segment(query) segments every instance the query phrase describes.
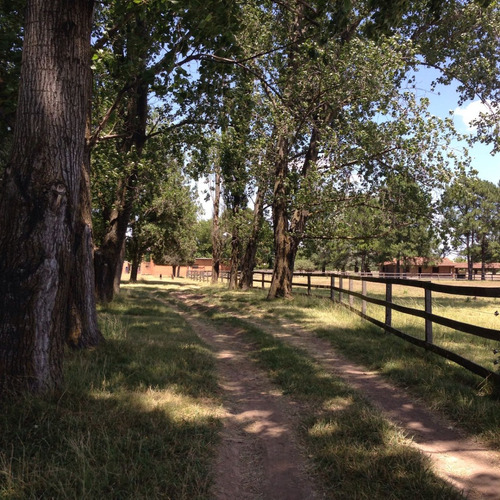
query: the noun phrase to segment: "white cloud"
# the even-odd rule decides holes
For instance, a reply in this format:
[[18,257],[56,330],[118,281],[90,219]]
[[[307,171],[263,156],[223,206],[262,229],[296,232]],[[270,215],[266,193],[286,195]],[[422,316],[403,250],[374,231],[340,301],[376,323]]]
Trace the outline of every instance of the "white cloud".
[[464,107],[459,107],[454,110],[454,114],[461,117],[464,123],[467,127],[470,132],[477,128],[470,124],[473,121],[479,118],[480,113],[487,114],[492,113],[491,105],[491,101],[487,101],[486,104],[478,100],[470,103]]

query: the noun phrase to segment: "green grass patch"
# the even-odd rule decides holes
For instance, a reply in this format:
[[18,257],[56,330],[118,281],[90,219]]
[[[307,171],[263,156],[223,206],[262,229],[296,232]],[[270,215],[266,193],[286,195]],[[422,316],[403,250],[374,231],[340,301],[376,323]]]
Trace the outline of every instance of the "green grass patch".
[[[249,292],[231,292],[222,287],[204,286],[201,291],[206,295],[204,301],[227,311],[245,312],[254,319],[270,325],[276,324],[279,318],[286,318],[330,341],[334,348],[351,359],[379,372],[394,383],[406,389],[433,409],[441,412],[470,435],[484,440],[491,446],[500,450],[500,401],[492,386],[479,377],[458,365],[435,354],[424,350],[391,334],[384,333],[381,329],[364,320],[343,307],[330,301],[297,294],[292,301],[266,301],[266,291],[255,289]],[[455,332],[447,332],[448,340],[456,344],[455,348],[470,354],[472,349],[482,350],[484,358],[491,357],[491,368],[494,357],[489,344],[482,339]],[[456,305],[455,317],[461,315],[460,304]],[[404,289],[400,289],[404,300]],[[453,315],[452,310],[447,313]]]
[[[377,499],[424,498],[457,499],[463,497],[432,472],[429,459],[413,448],[397,428],[391,424],[364,398],[338,378],[328,374],[300,350],[289,346],[247,321],[236,318],[230,313],[208,310],[206,316],[217,322],[228,323],[245,330],[254,358],[262,368],[266,370],[273,381],[282,388],[283,392],[300,403],[302,418],[298,431],[307,454],[312,459],[314,472],[323,484],[327,497],[342,499],[362,498]],[[233,304],[230,297],[234,294],[210,289],[210,301],[219,302],[227,305],[244,305],[243,295],[236,295]],[[254,304],[260,304],[260,298],[253,297]],[[313,307],[308,301],[306,309]]]
[[65,390],[50,400],[28,397],[12,401],[1,410],[0,422],[0,498],[11,499],[42,498],[75,499],[117,498],[180,499],[207,499],[211,482],[210,467],[220,427],[220,401],[212,354],[178,315],[150,298],[144,291],[124,290],[116,301],[100,311],[100,325],[107,341],[94,351],[68,352],[65,369]]

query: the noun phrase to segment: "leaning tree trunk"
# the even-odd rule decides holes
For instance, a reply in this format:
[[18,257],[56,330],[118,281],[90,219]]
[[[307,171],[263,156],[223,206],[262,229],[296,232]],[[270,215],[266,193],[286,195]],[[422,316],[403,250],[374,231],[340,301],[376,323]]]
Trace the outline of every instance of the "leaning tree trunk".
[[[5,172],[0,200],[0,379],[1,393],[13,390],[50,391],[61,386],[64,343],[71,325],[71,275],[75,268],[76,234],[78,230],[82,165],[84,161],[86,116],[90,92],[90,38],[93,2],[88,0],[54,0],[50,2],[29,0],[27,4],[18,108],[11,157]],[[81,241],[85,240],[85,234],[78,234]]]
[[219,279],[220,273],[221,249],[221,245],[220,224],[219,220],[220,210],[221,182],[221,177],[220,172],[218,169],[215,174],[215,189],[213,203],[212,235],[212,258],[211,281],[213,283],[217,283]]
[[256,259],[258,240],[264,218],[263,215],[264,195],[265,189],[261,185],[257,192],[256,199],[254,205],[254,211],[250,236],[245,248],[245,252],[241,264],[241,276],[239,286],[243,290],[249,290],[253,285],[253,273],[256,263]]

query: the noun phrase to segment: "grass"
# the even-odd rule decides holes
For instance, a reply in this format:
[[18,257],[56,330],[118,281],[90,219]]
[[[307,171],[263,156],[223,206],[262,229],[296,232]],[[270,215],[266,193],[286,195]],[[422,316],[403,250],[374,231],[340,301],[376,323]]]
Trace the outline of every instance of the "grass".
[[[429,459],[411,447],[405,436],[361,396],[339,379],[327,373],[300,350],[291,347],[273,337],[251,322],[235,317],[234,313],[216,309],[205,311],[206,315],[222,325],[228,323],[246,332],[248,344],[252,346],[254,358],[284,392],[300,404],[302,419],[298,430],[307,454],[312,460],[314,472],[320,480],[328,498],[345,499],[360,498],[379,499],[424,498],[457,499],[462,497],[432,472]],[[208,302],[229,305],[260,305],[261,297],[252,293],[238,294],[218,291],[211,288]]]
[[220,427],[220,402],[212,355],[180,317],[148,298],[147,294],[138,290],[123,291],[115,303],[100,311],[101,328],[107,340],[100,348],[90,352],[68,352],[65,377],[65,391],[47,400],[26,397],[12,402],[1,410],[0,422],[0,498],[11,499],[44,498],[73,499],[118,498],[206,499],[211,482],[210,467]]
[[[168,286],[164,282],[126,286],[116,301],[100,311],[100,324],[107,341],[95,351],[67,352],[65,390],[49,399],[21,398],[3,406],[0,418],[0,499],[71,498],[210,499],[211,469],[221,426],[221,401],[212,354],[183,319],[157,298],[168,299],[181,283]],[[261,324],[278,325],[278,317],[294,322],[329,340],[335,348],[407,388],[468,431],[500,449],[500,403],[479,378],[456,365],[383,332],[343,308],[326,301],[303,296],[291,301],[266,301],[264,291],[228,292],[224,287],[182,281],[183,290],[196,291],[199,303],[218,306],[208,314],[217,322],[236,323],[245,330],[256,361],[289,396],[298,402],[302,419],[297,432],[329,497],[340,499],[461,498],[433,473],[428,460],[410,447],[404,435],[381,416],[366,400],[338,379],[326,373],[300,350],[291,348],[266,333]]]
[[[277,323],[277,317],[292,321],[330,341],[333,346],[349,358],[379,372],[394,383],[406,389],[433,409],[445,415],[468,434],[480,438],[496,449],[500,450],[500,401],[492,386],[481,378],[454,363],[415,346],[393,335],[388,334],[344,308],[329,301],[296,294],[294,301],[267,301],[263,291],[255,289],[249,292],[230,292],[221,287],[204,286],[202,290],[206,297],[206,302],[214,304],[227,311],[245,312],[254,319],[272,325]],[[455,343],[455,348],[469,354],[474,349],[483,350],[485,358],[493,355],[489,346],[482,346],[483,339],[477,339],[477,346],[472,345],[471,336],[449,332],[449,342]],[[415,331],[424,326],[414,325]],[[463,314],[459,308],[455,315]]]

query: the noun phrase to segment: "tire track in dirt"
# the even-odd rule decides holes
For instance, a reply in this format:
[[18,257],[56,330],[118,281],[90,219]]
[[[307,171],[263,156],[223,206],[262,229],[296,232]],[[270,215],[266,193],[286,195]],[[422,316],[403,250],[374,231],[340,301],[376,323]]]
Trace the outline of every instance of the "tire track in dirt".
[[298,325],[289,324],[286,328],[273,333],[275,337],[303,350],[315,359],[328,371],[343,379],[350,385],[361,392],[393,422],[405,431],[408,437],[412,438],[413,445],[432,459],[437,474],[452,484],[470,500],[483,499],[500,500],[500,454],[487,448],[477,441],[467,438],[451,424],[430,411],[403,391],[387,382],[378,374],[352,362],[335,352],[329,342],[301,329]]
[[[217,359],[217,368],[221,387],[224,391],[225,411],[221,444],[216,462],[214,496],[218,500],[249,500],[262,499],[311,500],[320,498],[306,472],[307,462],[301,453],[294,435],[294,428],[297,423],[293,409],[293,403],[280,393],[269,381],[267,377],[249,357],[249,347],[241,338],[241,329],[211,325],[206,319],[199,319],[195,315],[176,308],[176,312],[182,316],[205,343],[211,347]],[[175,296],[187,303],[186,296]]]
[[[307,353],[327,371],[339,377],[358,390],[411,438],[414,446],[430,457],[434,464],[436,474],[452,484],[470,500],[500,500],[500,453],[489,449],[477,441],[463,436],[461,432],[443,419],[412,398],[402,390],[385,381],[380,375],[350,361],[335,351],[327,340],[321,339],[311,332],[294,323],[279,318],[279,326],[272,326],[257,320],[255,315],[231,312],[231,314],[257,326],[267,333],[282,341]],[[191,305],[196,305],[188,294],[176,297]],[[218,309],[214,306],[202,305],[206,308]],[[275,498],[289,498],[284,495]]]

